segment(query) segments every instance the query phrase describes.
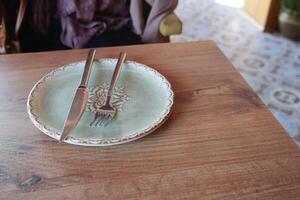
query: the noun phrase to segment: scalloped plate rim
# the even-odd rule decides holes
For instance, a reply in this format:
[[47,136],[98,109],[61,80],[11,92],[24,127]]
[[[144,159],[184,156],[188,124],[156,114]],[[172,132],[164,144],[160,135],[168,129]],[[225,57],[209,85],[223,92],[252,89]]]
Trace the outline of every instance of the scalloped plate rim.
[[[122,144],[137,140],[153,132],[163,125],[170,115],[174,104],[174,93],[171,85],[169,81],[161,74],[156,70],[144,64],[129,60],[125,62],[137,65],[145,70],[150,71],[161,78],[163,82],[167,87],[169,95],[168,98],[169,103],[165,109],[165,111],[159,119],[155,122],[150,125],[146,128],[137,133],[132,134],[124,138],[120,138],[115,142],[111,141],[118,138],[112,138],[106,142],[89,142],[85,143],[85,142],[81,143],[73,141],[72,137],[68,137],[64,142],[65,143],[81,146],[96,147],[102,147]],[[55,73],[71,68],[86,61],[82,60],[80,61],[74,62],[67,64],[61,66],[51,71],[45,75],[39,80],[35,83],[30,92],[27,99],[27,112],[29,116],[30,120],[31,120],[35,127],[48,136],[58,141],[60,134],[58,134],[59,130],[49,130],[49,128],[46,128],[46,125],[39,122],[37,118],[32,112],[32,106],[30,102],[32,101],[34,94],[38,89],[39,84],[43,84],[43,82],[46,82],[48,77],[55,76]],[[99,62],[105,62],[109,61],[114,62],[118,59],[110,58],[102,58],[96,60]],[[92,138],[88,140],[98,140],[93,138]],[[99,138],[98,141],[102,141]]]

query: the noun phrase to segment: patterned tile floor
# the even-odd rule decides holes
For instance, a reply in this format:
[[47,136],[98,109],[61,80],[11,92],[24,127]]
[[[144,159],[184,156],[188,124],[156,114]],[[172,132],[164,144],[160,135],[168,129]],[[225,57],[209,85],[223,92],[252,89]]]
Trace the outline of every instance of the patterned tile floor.
[[212,40],[216,42],[220,48],[242,75],[247,82],[252,87],[278,120],[283,126],[299,146],[300,144],[300,43],[293,42],[277,35],[273,35],[261,32],[259,28],[247,17],[241,9],[224,6],[218,4],[213,0],[181,0],[176,12],[183,22],[184,26],[182,35],[172,37],[172,42],[182,41],[205,40]]

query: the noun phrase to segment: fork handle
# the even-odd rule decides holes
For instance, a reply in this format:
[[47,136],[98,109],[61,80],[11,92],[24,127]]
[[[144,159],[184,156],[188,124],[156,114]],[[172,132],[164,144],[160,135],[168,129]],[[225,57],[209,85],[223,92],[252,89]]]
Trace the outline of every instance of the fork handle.
[[112,77],[111,83],[109,88],[107,97],[106,101],[106,105],[108,105],[110,102],[111,97],[113,93],[113,91],[119,76],[121,71],[122,65],[124,62],[126,58],[126,54],[125,52],[121,52],[119,56],[117,64]]

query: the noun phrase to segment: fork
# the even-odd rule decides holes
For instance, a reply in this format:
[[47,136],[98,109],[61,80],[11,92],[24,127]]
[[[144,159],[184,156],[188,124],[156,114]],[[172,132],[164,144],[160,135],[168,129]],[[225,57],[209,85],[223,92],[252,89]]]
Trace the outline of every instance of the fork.
[[90,124],[90,126],[93,126],[94,124],[97,126],[105,126],[115,117],[116,113],[116,109],[110,102],[112,97],[113,91],[117,81],[123,64],[126,58],[126,54],[125,52],[121,52],[119,56],[117,64],[113,74],[112,78],[108,92],[105,104],[97,110],[95,114],[94,119]]

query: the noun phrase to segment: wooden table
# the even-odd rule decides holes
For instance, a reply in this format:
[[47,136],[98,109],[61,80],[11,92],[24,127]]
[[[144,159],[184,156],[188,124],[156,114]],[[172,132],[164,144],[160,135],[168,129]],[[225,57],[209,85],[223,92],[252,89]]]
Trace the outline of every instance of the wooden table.
[[212,42],[192,42],[190,43],[162,44],[98,49],[98,57],[115,57],[120,50],[127,50],[130,59],[147,64],[158,70],[170,80],[176,94],[174,111],[168,121],[155,132],[137,141],[112,147],[94,148],[60,144],[37,130],[27,116],[26,105],[27,96],[34,83],[47,73],[63,64],[84,59],[87,54],[87,50],[64,51],[0,56],[0,199],[47,199],[51,200],[68,199],[211,199],[270,199],[275,200],[300,199],[300,151],[271,114],[230,63]]

